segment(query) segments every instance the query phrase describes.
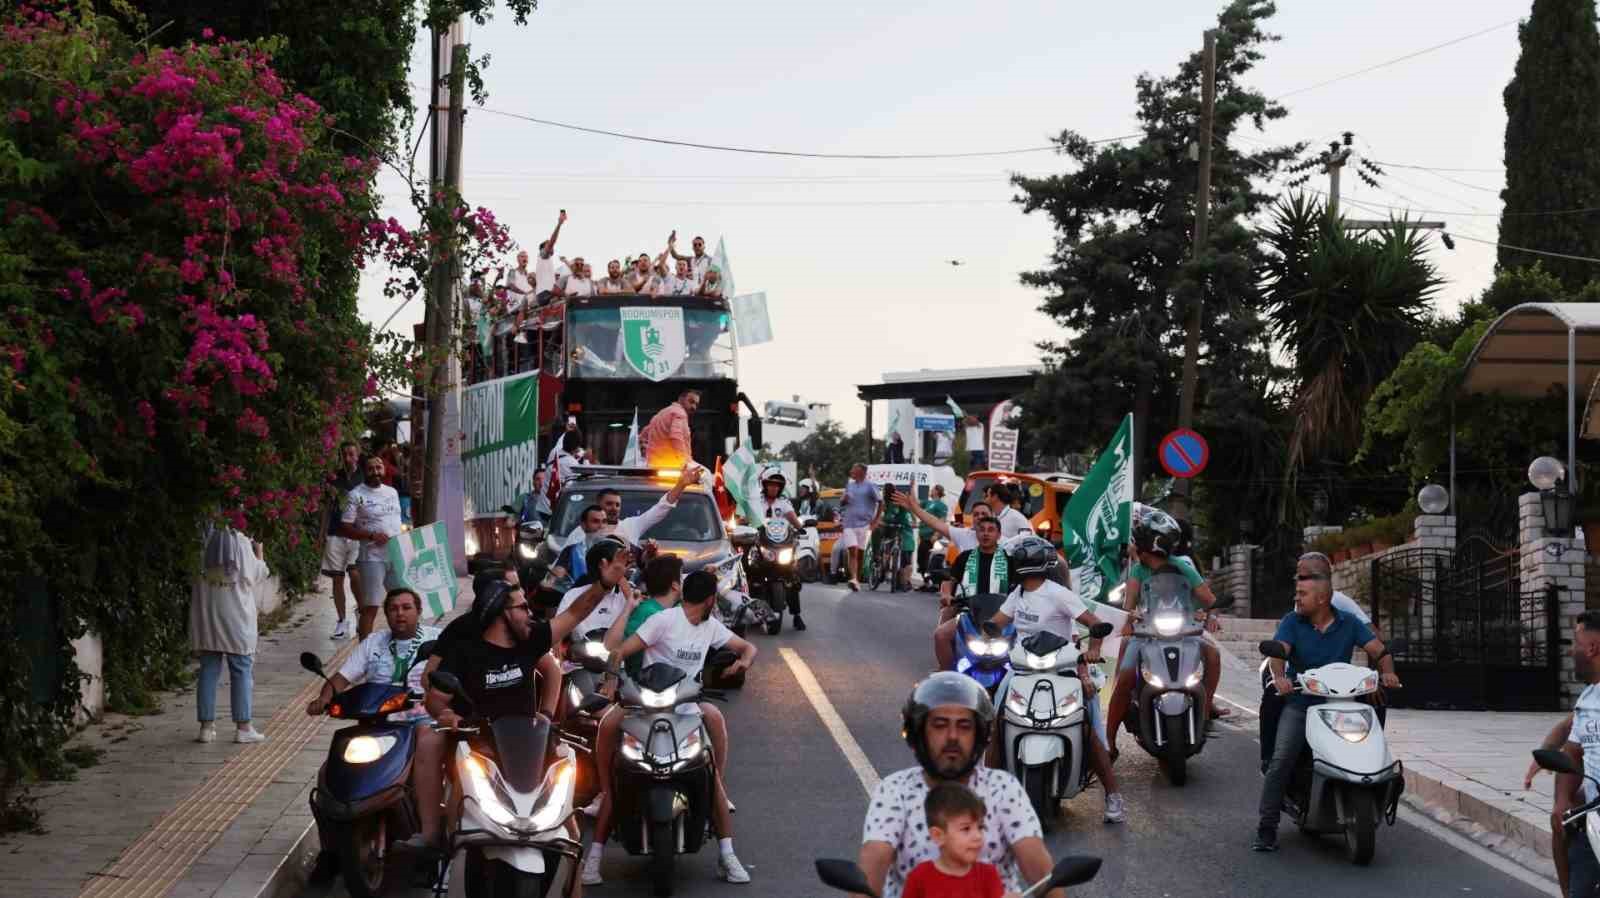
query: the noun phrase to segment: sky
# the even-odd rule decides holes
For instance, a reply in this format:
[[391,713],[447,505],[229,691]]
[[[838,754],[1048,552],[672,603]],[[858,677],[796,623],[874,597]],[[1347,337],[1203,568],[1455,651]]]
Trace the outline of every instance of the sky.
[[[513,113],[609,130],[713,144],[823,153],[876,154],[968,153],[1045,146],[1064,128],[1097,139],[1135,132],[1135,77],[1170,74],[1214,23],[1221,0],[1124,0],[1114,3],[1009,0],[1003,3],[867,4],[822,0],[801,4],[716,0],[578,2],[543,0],[525,28],[503,13],[485,26],[468,26],[472,53],[491,53],[486,108],[469,111],[464,130],[463,191],[469,204],[491,207],[521,245],[534,249],[567,209],[557,254],[584,256],[599,273],[610,258],[660,252],[673,228],[685,254],[693,235],[725,240],[738,292],[766,291],[775,340],[740,351],[740,386],[756,402],[794,397],[832,403],[833,415],[852,430],[865,421],[854,385],[880,382],[882,372],[1036,363],[1038,341],[1063,338],[1065,332],[1037,310],[1042,294],[1020,284],[1018,273],[1045,265],[1053,243],[1048,218],[1021,214],[1006,176],[1066,171],[1067,162],[1050,152],[940,160],[828,160],[713,152],[574,132],[511,118]],[[1489,284],[1494,265],[1495,239],[1505,117],[1501,96],[1518,54],[1516,20],[1527,15],[1530,0],[1341,1],[1283,0],[1267,27],[1281,37],[1245,81],[1290,108],[1290,116],[1240,140],[1324,144],[1349,130],[1357,156],[1420,168],[1390,167],[1380,190],[1345,175],[1346,216],[1377,218],[1411,209],[1447,222],[1457,249],[1430,240],[1430,257],[1447,281],[1436,305],[1448,312]],[[406,333],[422,317],[420,300],[401,308],[381,295],[382,269],[373,268],[362,287],[362,316]],[[388,214],[414,224],[398,175],[380,179]],[[426,107],[427,47],[419,43],[412,75],[419,110]],[[1364,75],[1321,83],[1487,29],[1482,34]]]

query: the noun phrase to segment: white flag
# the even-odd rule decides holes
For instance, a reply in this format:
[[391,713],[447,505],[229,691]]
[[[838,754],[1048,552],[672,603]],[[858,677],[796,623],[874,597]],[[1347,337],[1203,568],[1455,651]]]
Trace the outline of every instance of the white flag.
[[627,466],[644,466],[644,460],[640,450],[638,413],[636,406],[628,435],[628,438],[622,465]]
[[733,276],[726,251],[724,239],[720,237],[714,258],[714,265],[719,270],[724,297],[733,297],[737,295]]

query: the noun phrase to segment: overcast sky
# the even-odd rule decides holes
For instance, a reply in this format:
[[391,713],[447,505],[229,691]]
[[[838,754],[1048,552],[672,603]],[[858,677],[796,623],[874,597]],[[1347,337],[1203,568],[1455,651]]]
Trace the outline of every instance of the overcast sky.
[[[1063,162],[1049,152],[990,158],[901,161],[792,159],[677,148],[557,129],[478,110],[466,118],[463,184],[469,203],[491,207],[530,249],[549,234],[559,208],[570,213],[557,252],[585,256],[600,273],[610,258],[660,250],[674,227],[686,254],[690,237],[725,238],[738,290],[767,292],[776,340],[741,352],[741,386],[756,402],[793,396],[832,403],[835,416],[854,429],[865,417],[853,385],[880,381],[882,372],[1037,362],[1036,341],[1062,336],[1017,274],[1041,265],[1052,247],[1049,220],[1018,211],[1006,175],[1058,171]],[[1134,132],[1134,78],[1144,70],[1166,76],[1200,41],[1222,3],[1199,0],[885,4],[695,0],[674,3],[545,1],[523,29],[504,16],[468,32],[474,54],[490,52],[488,108],[605,129],[716,144],[828,153],[961,153],[1046,145],[1064,127],[1094,138]],[[1248,81],[1275,97],[1497,25],[1504,27],[1392,66],[1287,97],[1291,115],[1254,140],[1326,142],[1351,129],[1359,155],[1445,171],[1392,168],[1382,191],[1345,177],[1346,198],[1386,206],[1443,211],[1453,235],[1495,239],[1505,114],[1500,96],[1518,56],[1515,19],[1527,15],[1529,0],[1284,2],[1268,27],[1282,37]],[[1452,253],[1433,240],[1432,258],[1449,281],[1439,303],[1448,310],[1485,286],[1492,275],[1495,248],[1462,239]],[[362,314],[380,323],[394,311],[374,270],[363,287]],[[407,332],[422,312],[415,301],[393,320]],[[427,81],[426,48],[418,46],[412,83]],[[403,203],[390,203],[389,214],[414,222]],[[404,195],[391,177],[380,185],[391,198]],[[1346,215],[1384,216],[1350,206]]]

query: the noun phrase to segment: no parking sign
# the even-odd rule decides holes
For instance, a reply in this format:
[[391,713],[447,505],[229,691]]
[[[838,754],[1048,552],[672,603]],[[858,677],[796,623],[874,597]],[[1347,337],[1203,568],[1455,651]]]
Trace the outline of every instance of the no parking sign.
[[1192,478],[1204,470],[1209,460],[1209,446],[1200,434],[1191,429],[1180,428],[1166,435],[1159,444],[1158,459],[1169,475],[1179,478]]

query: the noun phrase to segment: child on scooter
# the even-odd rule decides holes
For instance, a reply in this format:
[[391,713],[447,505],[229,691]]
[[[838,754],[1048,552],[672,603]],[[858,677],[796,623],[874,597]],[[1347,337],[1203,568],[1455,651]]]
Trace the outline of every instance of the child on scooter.
[[987,811],[983,800],[965,786],[955,783],[944,783],[931,789],[925,802],[925,812],[929,835],[940,851],[939,858],[918,864],[907,877],[902,894],[904,898],[1019,898],[1018,893],[1005,891],[997,867],[977,860],[984,842],[983,819]]

